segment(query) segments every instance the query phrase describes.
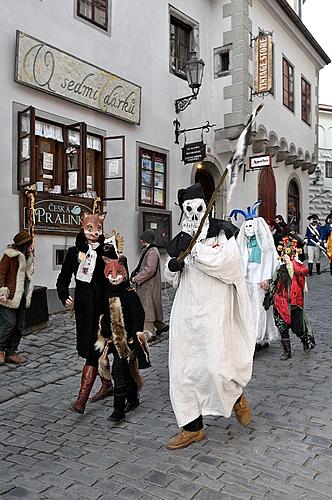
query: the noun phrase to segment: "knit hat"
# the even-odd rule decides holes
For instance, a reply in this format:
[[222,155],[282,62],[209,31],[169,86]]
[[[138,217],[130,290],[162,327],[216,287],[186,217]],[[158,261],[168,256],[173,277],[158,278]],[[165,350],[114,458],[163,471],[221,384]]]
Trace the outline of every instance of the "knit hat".
[[139,237],[140,239],[148,243],[153,244],[155,241],[155,233],[153,230],[149,229],[148,229],[139,235]]
[[14,236],[13,240],[16,247],[20,247],[28,243],[32,243],[32,238],[30,234],[26,231],[22,231],[20,232]]

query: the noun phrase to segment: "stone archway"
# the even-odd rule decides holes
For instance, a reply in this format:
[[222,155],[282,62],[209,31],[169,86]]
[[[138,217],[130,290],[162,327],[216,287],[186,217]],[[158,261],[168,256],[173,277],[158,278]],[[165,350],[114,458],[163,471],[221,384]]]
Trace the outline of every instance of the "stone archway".
[[[223,169],[222,168],[218,161],[213,158],[208,157],[208,158],[194,166],[191,178],[192,183],[199,182],[202,184],[204,193],[207,200],[209,202],[213,192],[221,177]],[[213,217],[221,218],[225,215],[226,207],[226,187],[223,187],[217,196],[212,213]]]

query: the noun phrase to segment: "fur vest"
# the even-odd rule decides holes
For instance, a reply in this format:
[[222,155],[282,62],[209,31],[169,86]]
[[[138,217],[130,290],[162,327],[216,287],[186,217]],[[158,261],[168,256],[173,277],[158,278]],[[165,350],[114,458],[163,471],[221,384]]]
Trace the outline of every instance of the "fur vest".
[[3,306],[13,309],[17,309],[20,304],[24,293],[26,300],[25,306],[26,308],[30,307],[33,288],[32,278],[33,272],[33,257],[29,255],[28,260],[20,251],[10,247],[8,247],[5,251],[0,263],[0,295],[7,297],[7,302]]

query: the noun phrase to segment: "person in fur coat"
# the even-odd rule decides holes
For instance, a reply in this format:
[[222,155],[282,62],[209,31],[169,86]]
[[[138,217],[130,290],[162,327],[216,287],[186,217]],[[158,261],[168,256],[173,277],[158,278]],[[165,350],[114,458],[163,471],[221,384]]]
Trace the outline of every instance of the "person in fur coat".
[[[86,360],[83,370],[79,394],[77,399],[71,406],[70,410],[83,414],[85,409],[88,399],[98,373],[98,363],[99,353],[93,348],[96,341],[106,282],[104,275],[104,263],[102,259],[105,252],[104,247],[104,237],[102,233],[104,216],[99,214],[85,214],[82,223],[82,229],[76,239],[76,243],[74,247],[69,248],[56,284],[59,299],[66,308],[75,312],[76,326],[76,346],[78,355]],[[112,394],[113,389],[111,381],[101,378],[102,385],[100,389],[91,401],[96,401]],[[76,283],[74,300],[70,295],[69,288],[73,274]],[[115,250],[113,251],[116,258]]]
[[106,378],[110,378],[110,373],[107,374],[109,365],[107,361],[105,371],[105,362],[109,353],[113,353],[112,374],[114,385],[114,410],[110,418],[114,422],[121,422],[125,417],[125,413],[134,409],[140,404],[138,393],[143,384],[137,368],[148,368],[150,364],[149,353],[143,331],[144,325],[144,310],[138,295],[130,286],[127,270],[122,258],[118,259],[110,259],[104,256],[105,266],[105,276],[108,281],[105,297],[103,315],[100,321],[100,332],[95,348],[104,351],[99,361],[99,371]]
[[7,362],[19,365],[25,362],[25,358],[21,356],[16,352],[18,348],[22,335],[25,319],[25,309],[30,307],[33,288],[32,280],[34,259],[33,252],[32,238],[28,232],[23,231],[15,235],[14,240],[14,244],[8,246],[0,262],[0,364]]

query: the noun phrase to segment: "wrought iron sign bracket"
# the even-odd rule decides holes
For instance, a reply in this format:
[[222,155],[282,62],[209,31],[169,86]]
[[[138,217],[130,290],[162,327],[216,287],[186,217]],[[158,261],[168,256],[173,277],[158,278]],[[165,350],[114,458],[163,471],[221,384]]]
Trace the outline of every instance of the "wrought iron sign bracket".
[[197,130],[201,130],[201,134],[203,135],[203,132],[210,132],[208,131],[216,125],[214,124],[210,124],[208,120],[205,125],[188,129],[180,129],[181,125],[178,119],[177,119],[173,121],[173,125],[175,126],[175,144],[179,144],[179,138],[181,134],[186,134],[186,132],[194,131]]
[[266,35],[273,35],[273,31],[259,29],[259,33],[255,37],[251,35],[253,34],[251,32],[250,35],[250,47],[253,47],[253,43],[258,37]]

